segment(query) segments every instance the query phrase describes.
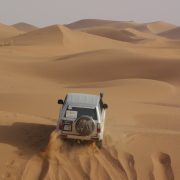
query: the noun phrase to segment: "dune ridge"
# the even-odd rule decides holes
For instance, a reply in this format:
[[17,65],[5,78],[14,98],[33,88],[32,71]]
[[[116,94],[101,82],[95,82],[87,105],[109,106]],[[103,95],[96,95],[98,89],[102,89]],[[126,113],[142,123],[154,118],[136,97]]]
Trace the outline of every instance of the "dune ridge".
[[52,26],[40,29],[30,32],[21,35],[10,39],[13,43],[13,45],[37,45],[58,44],[62,44],[63,42],[63,30],[58,25],[54,25]]
[[85,20],[81,20],[65,25],[71,29],[87,30],[90,28],[99,28],[104,26],[114,28],[120,29],[133,28],[142,32],[149,32],[157,34],[163,32],[176,28],[177,26],[173,24],[167,23],[162,21],[158,21],[147,23],[139,23],[132,21],[115,21],[109,20],[91,19],[87,19]]
[[[179,66],[180,61],[176,59],[172,60],[172,59],[164,61],[164,59],[155,57],[148,57],[144,58],[144,56],[140,54],[135,53],[125,49],[117,50],[108,50],[104,50],[96,51],[90,51],[90,52],[68,55],[58,59],[58,57],[55,61],[51,61],[40,63],[32,63],[28,64],[29,73],[33,72],[38,74],[42,76],[47,76],[48,78],[55,79],[60,82],[64,81],[69,82],[92,82],[96,81],[97,82],[114,80],[132,78],[136,78],[153,79],[165,81],[169,82],[171,81],[178,82]],[[91,76],[87,75],[93,71],[93,73]],[[73,63],[73,67],[68,65]],[[145,68],[140,69],[142,65]],[[112,73],[110,69],[114,69]],[[23,69],[26,67],[22,65]],[[169,73],[167,77],[167,70]],[[131,66],[128,65],[131,64]]]
[[19,30],[25,32],[29,32],[37,29],[38,27],[35,26],[27,23],[21,22],[19,23],[13,24],[12,27],[14,27]]
[[[69,29],[76,30],[84,32],[91,34],[100,36],[120,41],[122,41],[130,43],[147,43],[145,42],[150,41],[154,42],[154,45],[158,43],[159,44],[164,44],[167,40],[164,38],[163,40],[163,35],[161,35],[161,33],[172,30],[173,29],[177,27],[177,26],[172,24],[161,21],[152,22],[148,23],[138,23],[131,21],[116,21],[104,20],[92,19],[88,19],[86,20],[82,20],[66,25]],[[170,44],[169,41],[168,44]]]
[[0,40],[3,39],[11,37],[16,36],[22,33],[22,31],[20,31],[15,28],[4,24],[0,24]]
[[128,42],[138,42],[144,40],[142,37],[135,36],[137,35],[131,32],[127,30],[129,29],[118,30],[120,29],[107,27],[101,27],[99,28],[95,27],[97,28],[93,28],[89,29],[83,31],[88,33],[101,36],[116,40]]
[[176,25],[175,25],[161,21],[157,21],[157,22],[148,23],[147,26],[150,31],[156,34],[159,33],[163,32],[176,28]]
[[[120,42],[102,37],[96,36],[89,34],[83,32],[73,31],[66,27],[61,25],[53,25],[47,27],[38,29],[21,35],[6,39],[0,43],[10,43],[10,45],[19,46],[35,46],[44,47],[42,46],[57,47],[59,46],[67,48],[65,50],[69,48],[70,48],[72,52],[74,49],[79,49],[79,51],[82,51],[96,49],[99,47],[99,49],[111,48],[115,48],[119,46],[120,45],[125,46],[124,42]],[[101,42],[103,42],[103,45],[101,45]]]
[[161,33],[158,35],[172,39],[179,40],[180,40],[180,27],[179,27],[172,29]]
[[[148,41],[153,41],[157,40],[162,41],[167,41],[158,35],[154,34],[149,31],[147,31],[143,29],[139,26],[137,27],[121,29],[103,26],[100,27],[90,28],[82,31],[91,34],[98,35],[104,37],[105,37],[116,40],[123,41],[130,43],[144,43]],[[145,25],[144,27],[146,27]]]
[[67,24],[66,26],[71,29],[77,29],[82,30],[88,28],[98,27],[105,26],[109,26],[118,28],[123,29],[121,28],[126,28],[136,26],[134,25],[138,24],[132,21],[116,21],[108,20],[92,19],[84,19],[86,20],[81,20],[74,22],[70,24]]

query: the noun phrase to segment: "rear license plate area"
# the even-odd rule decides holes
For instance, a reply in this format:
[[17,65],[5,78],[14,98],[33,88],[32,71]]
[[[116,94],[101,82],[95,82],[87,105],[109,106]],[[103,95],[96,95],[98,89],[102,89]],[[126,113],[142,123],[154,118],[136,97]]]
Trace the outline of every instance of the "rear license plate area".
[[64,124],[64,126],[63,130],[66,131],[72,131],[72,124]]

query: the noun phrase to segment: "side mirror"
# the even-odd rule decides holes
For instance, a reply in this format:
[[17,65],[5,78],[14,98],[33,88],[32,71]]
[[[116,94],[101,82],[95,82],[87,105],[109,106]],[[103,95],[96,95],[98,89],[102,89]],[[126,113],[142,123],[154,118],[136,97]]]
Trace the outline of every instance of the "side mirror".
[[103,96],[103,93],[100,93],[100,97],[102,100]]
[[108,109],[108,105],[107,104],[103,104],[103,107],[104,109]]
[[64,102],[62,99],[59,99],[58,102],[58,104],[62,104],[63,106]]

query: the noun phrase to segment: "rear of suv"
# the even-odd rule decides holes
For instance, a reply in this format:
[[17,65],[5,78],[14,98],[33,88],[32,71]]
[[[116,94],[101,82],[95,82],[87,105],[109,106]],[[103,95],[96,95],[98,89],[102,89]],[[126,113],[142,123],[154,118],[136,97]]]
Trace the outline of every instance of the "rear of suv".
[[67,139],[86,140],[91,140],[96,141],[97,145],[101,148],[104,134],[104,127],[106,116],[106,110],[108,107],[108,105],[103,103],[103,94],[97,95],[86,94],[74,93],[71,93],[67,94],[64,100],[60,99],[57,103],[62,105],[60,112],[58,121],[57,125],[57,129],[62,137]]

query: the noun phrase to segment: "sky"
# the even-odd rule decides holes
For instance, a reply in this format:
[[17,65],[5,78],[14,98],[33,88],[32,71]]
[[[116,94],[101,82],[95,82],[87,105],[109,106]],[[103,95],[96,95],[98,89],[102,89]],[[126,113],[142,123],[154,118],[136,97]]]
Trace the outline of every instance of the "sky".
[[19,22],[25,22],[39,26],[44,26],[54,24],[66,24],[82,19],[106,19],[110,20],[131,21],[131,20],[139,22],[165,21],[173,24],[180,25],[180,0],[0,0],[0,23],[9,24],[13,24]]

